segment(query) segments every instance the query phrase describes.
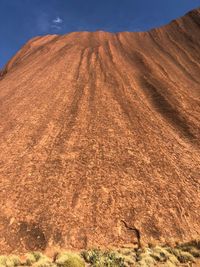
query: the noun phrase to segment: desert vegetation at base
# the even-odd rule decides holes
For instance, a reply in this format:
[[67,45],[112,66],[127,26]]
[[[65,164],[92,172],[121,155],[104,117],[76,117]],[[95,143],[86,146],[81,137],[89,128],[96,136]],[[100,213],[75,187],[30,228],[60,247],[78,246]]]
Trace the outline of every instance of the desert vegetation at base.
[[0,256],[0,267],[13,267],[22,266],[45,267],[93,267],[149,267],[158,266],[165,267],[188,266],[200,266],[200,241],[193,241],[187,243],[175,245],[174,247],[166,245],[151,245],[140,249],[122,248],[111,251],[111,250],[104,251],[99,249],[92,249],[79,252],[81,253],[67,252],[58,252],[51,258],[48,257],[40,252],[32,252],[26,253],[22,258],[14,255],[4,255]]

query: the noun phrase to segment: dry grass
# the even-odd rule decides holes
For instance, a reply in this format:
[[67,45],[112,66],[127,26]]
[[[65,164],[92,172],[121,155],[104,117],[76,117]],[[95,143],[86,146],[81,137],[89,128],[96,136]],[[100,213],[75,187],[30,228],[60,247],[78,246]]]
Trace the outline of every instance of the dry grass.
[[25,260],[20,260],[20,258],[14,255],[6,256],[4,255],[0,256],[0,267],[13,267],[22,266],[45,267],[86,267],[84,266],[93,267],[151,267],[155,266],[160,267],[170,267],[187,266],[183,264],[192,264],[200,259],[200,241],[193,241],[187,243],[176,245],[175,247],[165,246],[149,246],[149,247],[137,250],[131,249],[119,249],[115,251],[103,251],[96,249],[84,251],[79,255],[78,253],[66,252],[58,253],[51,259],[46,256],[40,252],[32,252],[25,254]]
[[99,267],[117,267],[117,266],[121,267],[125,267],[127,266],[125,262],[125,257],[118,252],[108,251],[102,251],[95,249],[94,250],[84,251],[83,250],[82,255],[84,259],[90,266]]
[[21,262],[18,256],[13,255],[7,256],[3,255],[1,256],[0,257],[0,266],[9,267],[13,267],[20,266],[21,264]]
[[64,252],[66,253],[61,253],[57,255],[56,260],[55,262],[58,267],[84,267],[85,265],[85,264],[82,258],[78,255],[74,253],[68,252]]

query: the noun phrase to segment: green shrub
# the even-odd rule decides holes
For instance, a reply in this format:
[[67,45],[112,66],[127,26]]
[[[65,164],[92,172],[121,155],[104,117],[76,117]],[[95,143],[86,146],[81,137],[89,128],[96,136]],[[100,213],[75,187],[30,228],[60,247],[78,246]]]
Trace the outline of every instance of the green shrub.
[[[127,265],[125,262],[125,257],[117,252],[107,251],[102,252],[102,251],[94,249],[95,250],[91,250],[82,252],[82,255],[86,262],[91,264],[92,266],[97,267],[126,267]],[[127,260],[128,262],[128,259]]]
[[188,252],[194,257],[196,258],[200,258],[200,250],[199,250],[195,248],[191,248]]
[[181,249],[174,248],[170,248],[167,250],[176,257],[180,263],[196,262],[195,261],[195,260],[193,256],[188,252],[180,250]]
[[87,263],[94,264],[95,264],[100,261],[101,257],[101,252],[99,250],[93,249],[94,250],[83,251],[81,254],[84,259]]
[[105,265],[103,266],[112,267],[123,267],[127,266],[125,264],[125,258],[121,255],[117,253],[108,251],[103,254],[104,258],[104,263]]
[[193,247],[199,250],[200,250],[200,240],[195,240],[181,244],[177,245],[176,248],[183,249],[184,248]]
[[155,266],[156,262],[156,260],[151,256],[152,250],[153,249],[147,248],[139,250],[136,254],[136,262],[135,266],[138,267],[150,267]]
[[140,258],[138,262],[136,263],[136,267],[152,267],[156,265],[156,262],[149,254],[143,253],[140,255]]
[[194,257],[188,252],[180,251],[179,252],[177,256],[178,259],[180,263],[182,263],[195,262],[195,261]]
[[36,262],[35,255],[34,257],[33,253],[27,253],[25,254],[26,260],[25,261],[25,265],[30,266],[34,263]]
[[81,257],[76,254],[68,252],[64,252],[66,253],[59,253],[57,257],[56,262],[57,266],[62,267],[84,267],[85,265],[84,261],[81,258]]
[[53,263],[49,260],[45,259],[41,259],[33,265],[35,266],[33,267],[56,267],[56,264]]
[[135,266],[136,260],[136,251],[133,249],[127,248],[123,248],[121,249],[120,249],[117,251],[121,256],[124,260],[125,264],[125,265],[129,267],[130,266]]
[[0,265],[2,266],[6,266],[6,262],[8,258],[9,257],[3,255],[1,256],[0,257]]
[[150,248],[146,248],[141,251],[137,256],[137,261],[136,266],[139,267],[151,267],[155,266],[170,267],[174,267],[178,265],[180,263],[174,254],[169,251],[168,252],[168,248],[157,246]]
[[167,262],[170,256],[169,252],[167,251],[162,247],[157,246],[153,248],[152,247],[152,252],[150,254],[156,261],[161,262]]
[[50,259],[44,255],[40,252],[32,252],[25,254],[26,258],[25,265],[26,265],[30,266],[34,264],[35,267],[37,262],[37,266],[40,266],[41,264],[41,267],[44,266],[42,265],[46,263],[44,262],[48,263],[46,262],[50,263]]
[[180,250],[186,252],[190,253],[193,257],[198,258],[200,257],[200,250],[194,247],[184,247],[180,248]]
[[0,256],[0,267],[16,267],[21,266],[46,267],[85,267],[85,261],[87,264],[87,266],[94,267],[149,267],[157,266],[168,267],[173,267],[180,266],[180,264],[185,264],[195,262],[195,258],[200,258],[200,241],[193,241],[182,244],[177,243],[175,247],[170,247],[170,245],[156,246],[151,244],[150,243],[148,247],[137,250],[126,248],[119,249],[115,251],[103,251],[96,249],[85,251],[84,250],[81,254],[84,260],[77,254],[69,252],[60,253],[56,253],[53,258],[53,260],[44,255],[40,252],[32,252],[25,254],[25,260],[21,261],[19,257],[12,255],[7,256],[5,255]]
[[200,241],[195,240],[190,242],[189,242],[176,246],[177,249],[187,252],[189,252],[193,257],[198,258],[200,257]]
[[9,267],[13,267],[21,265],[21,261],[20,261],[19,257],[18,257],[14,255],[6,256],[2,255],[1,257],[0,255],[0,265],[2,266]]
[[36,261],[38,261],[42,258],[48,258],[40,252],[36,251],[32,252],[32,253]]

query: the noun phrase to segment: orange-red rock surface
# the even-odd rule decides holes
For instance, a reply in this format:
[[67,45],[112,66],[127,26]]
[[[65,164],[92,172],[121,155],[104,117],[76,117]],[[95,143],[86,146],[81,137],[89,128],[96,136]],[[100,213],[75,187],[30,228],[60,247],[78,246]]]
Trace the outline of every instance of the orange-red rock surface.
[[124,32],[115,34],[103,32],[78,32],[60,36],[50,35],[32,39],[12,58],[1,73],[0,88],[0,252],[7,252],[42,249],[58,245],[77,249],[94,246],[118,246],[132,242],[133,236],[124,229],[121,219],[140,230],[143,242],[157,241],[161,242],[182,241],[198,238],[200,233],[200,10],[196,10],[164,27],[147,32],[139,33]]

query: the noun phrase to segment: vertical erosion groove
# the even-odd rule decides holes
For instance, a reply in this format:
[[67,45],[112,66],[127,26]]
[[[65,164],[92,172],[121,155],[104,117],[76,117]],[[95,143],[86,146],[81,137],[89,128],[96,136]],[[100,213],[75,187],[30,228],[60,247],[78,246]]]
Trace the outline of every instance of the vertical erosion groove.
[[187,121],[181,114],[177,109],[176,107],[172,106],[172,104],[168,101],[164,95],[162,95],[156,87],[160,85],[159,84],[155,86],[152,82],[146,79],[141,79],[141,87],[143,88],[144,92],[152,104],[155,110],[161,114],[167,121],[170,124],[176,129],[177,129],[180,134],[193,143],[197,143],[197,139],[195,136],[192,132],[189,126]]

